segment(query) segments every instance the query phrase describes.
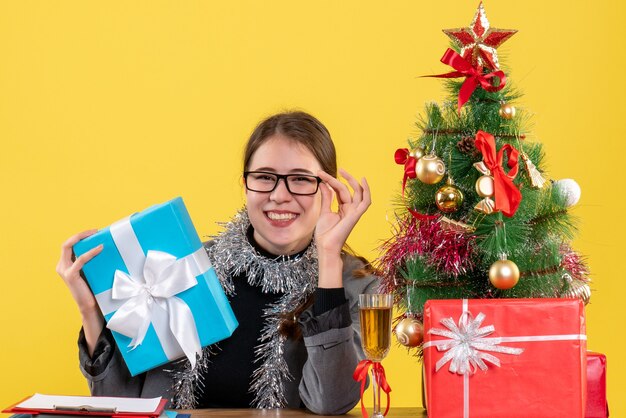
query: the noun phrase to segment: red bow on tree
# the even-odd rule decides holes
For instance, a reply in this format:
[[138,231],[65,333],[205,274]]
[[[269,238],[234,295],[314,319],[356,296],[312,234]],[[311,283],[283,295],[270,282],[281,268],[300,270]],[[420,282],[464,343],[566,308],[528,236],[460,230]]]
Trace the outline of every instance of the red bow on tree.
[[409,150],[406,148],[401,148],[396,150],[394,157],[396,163],[400,165],[404,165],[404,174],[402,188],[403,196],[406,184],[408,178],[416,179],[416,173],[415,169],[417,162],[417,157],[411,156]]
[[[505,85],[506,81],[506,77],[503,71],[499,70],[487,74],[483,74],[482,67],[475,68],[466,60],[454,50],[448,48],[441,59],[441,62],[454,68],[456,71],[444,74],[426,76],[429,77],[448,78],[467,77],[460,89],[458,99],[458,111],[460,112],[461,107],[468,101],[474,91],[479,85],[485,90],[491,92],[495,92],[501,90]],[[492,85],[492,79],[497,76],[499,80],[498,85]]]
[[[404,165],[404,174],[402,186],[402,196],[404,197],[407,179],[411,178],[412,179],[416,178],[416,166],[418,159],[415,157],[410,155],[410,151],[406,148],[400,148],[396,150],[396,151],[394,156],[396,163],[400,165]],[[420,220],[427,220],[434,219],[438,216],[428,215],[424,215],[408,207],[408,211],[415,217]]]
[[[476,148],[481,151],[485,166],[491,171],[494,181],[495,210],[500,210],[506,217],[512,217],[515,213],[522,199],[521,193],[512,181],[518,173],[519,167],[518,161],[519,151],[510,144],[505,144],[496,154],[496,146],[494,136],[484,131],[478,131],[476,135],[475,144]],[[504,153],[508,150],[508,161],[507,166],[511,169],[506,174],[503,167]]]
[[353,374],[353,379],[358,382],[361,382],[361,387],[360,391],[362,415],[364,418],[368,418],[367,412],[363,402],[363,396],[369,368],[372,367],[373,375],[377,384],[381,390],[385,392],[387,399],[387,405],[383,415],[386,416],[390,407],[390,395],[391,389],[388,383],[387,383],[384,369],[381,363],[365,359],[359,362]]

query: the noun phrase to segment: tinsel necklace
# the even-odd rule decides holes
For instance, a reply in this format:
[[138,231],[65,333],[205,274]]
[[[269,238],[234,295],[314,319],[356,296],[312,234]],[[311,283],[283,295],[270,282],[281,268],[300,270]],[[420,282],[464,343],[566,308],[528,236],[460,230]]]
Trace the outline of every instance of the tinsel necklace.
[[[206,249],[210,260],[214,267],[226,294],[230,296],[236,295],[232,278],[245,273],[249,286],[261,286],[263,293],[282,293],[277,302],[270,304],[263,310],[264,324],[260,332],[259,343],[255,348],[255,363],[261,365],[253,372],[249,391],[255,395],[251,406],[258,408],[282,408],[286,406],[284,391],[285,382],[293,379],[283,356],[286,337],[279,332],[281,320],[284,316],[305,302],[317,287],[318,275],[317,251],[313,241],[298,257],[280,256],[273,259],[261,255],[248,240],[247,232],[251,225],[245,208],[234,216],[232,220],[225,224],[223,230]],[[212,355],[217,353],[209,347],[205,347],[201,358],[193,369],[187,359],[183,360],[182,368],[172,371],[174,380],[174,405],[179,409],[194,409],[198,402],[198,392],[204,389],[203,379]]]

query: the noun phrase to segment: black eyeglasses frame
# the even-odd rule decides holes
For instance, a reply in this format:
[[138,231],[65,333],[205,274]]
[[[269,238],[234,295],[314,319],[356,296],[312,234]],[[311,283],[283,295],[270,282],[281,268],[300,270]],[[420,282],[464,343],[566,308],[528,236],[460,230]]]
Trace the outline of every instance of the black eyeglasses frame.
[[[280,180],[282,179],[289,193],[293,195],[304,196],[309,196],[314,195],[318,192],[319,188],[319,184],[324,181],[320,177],[308,174],[302,174],[298,173],[292,174],[278,174],[273,172],[261,171],[244,171],[243,173],[244,183],[247,190],[259,193],[270,193],[274,191],[278,185]],[[271,190],[267,190],[261,191],[252,189],[248,186],[247,177],[250,174],[265,174],[270,175],[276,177],[276,181],[273,188]],[[289,186],[289,182],[287,181],[289,177],[308,177],[316,179],[316,188],[314,192],[310,193],[297,193],[290,190]]]

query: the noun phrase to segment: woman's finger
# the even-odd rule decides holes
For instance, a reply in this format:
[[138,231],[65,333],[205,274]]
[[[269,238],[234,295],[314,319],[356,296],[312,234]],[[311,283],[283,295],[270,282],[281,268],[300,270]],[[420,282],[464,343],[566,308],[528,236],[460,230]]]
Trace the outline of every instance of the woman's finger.
[[350,203],[352,200],[351,194],[347,186],[343,183],[334,177],[325,172],[320,170],[317,175],[324,180],[328,186],[330,186],[335,192],[337,196],[338,202],[340,204]]
[[73,247],[76,243],[85,238],[94,234],[99,230],[96,229],[90,229],[79,233],[74,235],[68,239],[62,244],[61,251],[61,256],[59,262],[57,266],[57,272],[59,273],[63,270],[65,270],[72,265],[72,259]]
[[353,189],[352,202],[357,203],[357,204],[361,202],[363,195],[363,190],[361,186],[357,180],[351,175],[347,171],[340,169],[339,171]]
[[62,246],[65,248],[70,248],[79,241],[85,238],[94,234],[99,230],[97,229],[88,229],[90,230],[86,230],[74,235],[67,240],[66,240]]
[[363,198],[361,202],[359,204],[359,208],[362,209],[363,214],[371,204],[371,193],[368,182],[367,181],[365,177],[364,176],[361,180],[361,185],[363,192]]
[[333,199],[333,190],[325,183],[320,183],[321,197],[321,213],[333,212],[331,207]]
[[103,244],[101,244],[96,247],[88,251],[80,256],[76,258],[76,260],[71,267],[69,271],[71,273],[78,273],[78,271],[82,269],[85,264],[97,255],[103,250]]

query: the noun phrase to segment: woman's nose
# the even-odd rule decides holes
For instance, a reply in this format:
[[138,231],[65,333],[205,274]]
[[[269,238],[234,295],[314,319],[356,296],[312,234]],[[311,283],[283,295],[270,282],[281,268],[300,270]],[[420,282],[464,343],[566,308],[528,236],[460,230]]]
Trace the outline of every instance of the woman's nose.
[[287,201],[291,200],[292,196],[287,187],[286,183],[286,179],[279,179],[275,188],[270,194],[270,199],[277,202]]

